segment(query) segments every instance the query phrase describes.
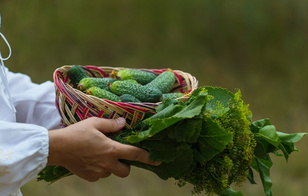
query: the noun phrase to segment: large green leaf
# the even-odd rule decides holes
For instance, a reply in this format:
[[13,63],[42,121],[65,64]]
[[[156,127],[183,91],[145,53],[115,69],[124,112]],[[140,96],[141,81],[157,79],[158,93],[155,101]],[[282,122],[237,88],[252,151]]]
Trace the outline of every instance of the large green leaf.
[[180,156],[182,152],[184,147],[186,148],[187,146],[170,139],[166,138],[164,138],[160,140],[148,140],[140,143],[140,147],[149,150],[150,154],[150,159],[154,161],[164,161],[162,162],[168,163],[175,160],[176,158]]
[[201,131],[200,135],[198,139],[198,149],[200,153],[207,161],[211,159],[216,155],[224,150],[227,144],[231,141],[232,141],[232,136],[231,134],[226,132],[217,122],[210,118],[208,118],[204,123],[204,125]]
[[270,178],[270,169],[272,166],[272,162],[269,156],[268,159],[261,159],[257,157],[256,157],[254,162],[252,165],[253,168],[259,173],[263,186],[264,191],[267,196],[272,196],[272,190],[271,192],[272,182]]
[[260,129],[258,133],[255,133],[255,136],[263,139],[277,148],[278,148],[279,145],[281,141],[276,131],[276,130],[275,126],[271,125],[267,125]]
[[190,119],[185,119],[173,125],[168,128],[168,136],[173,139],[174,139],[178,142],[183,142],[192,143],[196,142],[199,136],[201,131],[202,123],[203,119],[201,118],[194,118]]
[[247,177],[251,184],[257,184],[254,179],[254,175],[253,171],[251,167],[249,167],[249,173]]
[[268,118],[264,118],[266,119],[261,119],[253,122],[251,123],[250,128],[253,133],[258,133],[260,129],[268,125],[272,125],[271,124]]
[[227,188],[224,192],[225,193],[218,195],[221,196],[244,196],[241,191],[235,191],[231,188]]
[[255,156],[265,159],[268,155],[269,152],[274,152],[276,148],[264,140],[257,140],[257,144],[254,150],[254,152]]
[[278,132],[276,132],[279,137],[283,143],[295,143],[299,141],[301,139],[302,139],[303,136],[307,134],[308,133],[299,133],[289,134],[277,131]]
[[[177,147],[177,149],[172,148],[168,150],[171,152],[175,150],[179,152],[176,152],[177,156],[173,161],[167,163],[163,162],[158,166],[154,166],[147,164],[146,164],[139,162],[126,161],[128,164],[148,170],[153,172],[158,175],[161,179],[166,180],[169,178],[179,179],[182,176],[190,171],[191,171],[192,167],[191,166],[193,162],[193,153],[191,148],[187,144],[183,143]],[[158,157],[162,156],[165,152],[159,152],[155,150],[156,151],[152,151],[151,156]],[[161,148],[157,148],[157,150],[159,149]]]
[[282,150],[286,160],[288,160],[290,154],[295,151],[299,151],[294,147],[294,143],[298,142],[306,133],[301,133],[289,134],[281,132],[277,132],[278,135],[281,141],[282,141],[280,145],[279,144],[279,149],[281,149]]

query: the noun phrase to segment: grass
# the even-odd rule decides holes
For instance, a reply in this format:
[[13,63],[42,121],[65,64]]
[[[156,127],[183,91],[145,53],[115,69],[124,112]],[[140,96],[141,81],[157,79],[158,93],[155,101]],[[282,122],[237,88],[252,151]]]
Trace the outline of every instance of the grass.
[[[2,0],[0,8],[2,21],[1,30],[11,44],[13,53],[11,59],[4,63],[13,71],[29,74],[35,83],[52,79],[52,74],[55,69],[65,64],[85,64],[134,67],[179,69],[188,72],[197,77],[200,85],[222,86],[232,91],[237,88],[241,89],[245,101],[250,104],[254,120],[268,117],[278,130],[289,132],[306,132],[308,125],[307,117],[308,97],[307,85],[308,81],[307,33],[308,25],[307,2],[303,0],[293,1],[240,0],[236,1],[197,0],[169,1],[155,0],[143,1],[139,0],[131,1],[89,1],[75,0],[46,2],[37,0],[17,1]],[[113,177],[94,183],[88,183],[73,176],[49,186],[32,180],[23,187],[24,195],[129,195],[175,195],[189,195],[189,188],[178,189],[172,180],[165,182],[150,174],[139,169],[133,169],[132,174],[126,180]],[[288,163],[275,158],[271,177],[274,183],[273,189],[274,195],[286,195],[303,196],[307,191],[307,144],[304,139],[297,144],[300,152],[292,155]],[[245,184],[241,189],[249,196],[263,195],[261,186]],[[1,40],[0,49],[4,57],[7,51]]]

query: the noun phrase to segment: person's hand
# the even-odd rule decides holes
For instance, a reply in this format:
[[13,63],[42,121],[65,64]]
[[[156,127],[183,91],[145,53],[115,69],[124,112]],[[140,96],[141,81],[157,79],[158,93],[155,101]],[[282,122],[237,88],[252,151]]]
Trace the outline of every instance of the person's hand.
[[105,136],[104,133],[111,133],[116,132],[123,128],[125,124],[125,120],[123,118],[111,119],[105,119],[94,117],[92,117],[61,129],[49,131],[49,153],[47,165],[58,165],[64,167],[76,175],[88,181],[93,182],[109,176],[113,174],[120,177],[125,177],[129,175],[130,170],[130,166],[118,160],[121,159],[143,162],[144,163],[154,165],[159,165],[161,162],[154,162],[149,160],[149,152],[131,145],[122,144],[111,139]]

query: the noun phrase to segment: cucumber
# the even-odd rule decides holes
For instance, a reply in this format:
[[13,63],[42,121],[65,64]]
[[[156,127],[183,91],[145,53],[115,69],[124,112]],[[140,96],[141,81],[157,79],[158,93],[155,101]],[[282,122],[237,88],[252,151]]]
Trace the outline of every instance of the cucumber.
[[120,102],[131,102],[140,103],[141,101],[132,95],[128,94],[124,94],[120,96],[119,101]]
[[90,88],[86,90],[86,94],[95,96],[100,98],[105,99],[112,101],[116,101],[115,102],[119,101],[119,96],[118,96],[111,92],[100,88],[95,86],[94,86],[90,87]]
[[148,88],[142,85],[131,83],[119,81],[115,81],[111,86],[111,91],[119,96],[120,96],[124,94],[128,94],[132,95],[138,99],[142,102],[160,102],[162,98],[162,94],[158,89],[154,88]]
[[139,84],[136,80],[132,79],[129,79],[125,80],[120,80],[121,82],[125,82],[132,83]]
[[68,71],[68,76],[72,82],[73,86],[73,87],[77,88],[78,83],[84,78],[88,77],[87,73],[85,71],[82,67],[83,66],[77,65],[75,65],[71,67]]
[[166,100],[167,99],[174,99],[179,98],[185,95],[186,94],[177,92],[175,93],[163,93],[162,96],[162,101]]
[[166,71],[165,71],[159,75],[153,80],[149,83],[144,86],[151,88],[155,88],[159,90],[163,93],[167,93],[170,92],[176,80],[176,78],[173,72],[173,71],[168,70]]
[[89,88],[93,86],[94,86],[107,90],[108,88],[108,84],[109,82],[112,83],[115,81],[116,81],[116,79],[107,77],[105,78],[98,78],[92,77],[89,77],[81,79],[77,87],[78,89],[82,91],[86,91]]
[[118,70],[117,76],[120,80],[124,80],[131,79],[135,80],[139,83],[143,85],[148,83],[152,81],[152,80],[156,78],[156,75],[153,73],[145,71],[143,71],[135,69],[123,69],[119,71]]

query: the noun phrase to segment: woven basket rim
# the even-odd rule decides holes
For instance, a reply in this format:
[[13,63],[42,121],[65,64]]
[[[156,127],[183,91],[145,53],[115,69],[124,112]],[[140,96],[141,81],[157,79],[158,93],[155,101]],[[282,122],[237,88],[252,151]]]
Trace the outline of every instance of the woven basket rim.
[[[159,74],[169,69],[169,68],[154,69],[144,68],[136,68],[120,67],[102,66],[87,65],[83,65],[83,67],[87,68],[94,69],[101,72],[104,77],[108,77],[108,76],[103,70],[107,68],[108,69],[114,69],[118,70],[125,69],[135,69],[139,70],[150,71],[155,73],[159,73]],[[71,67],[75,65],[63,65],[55,70],[53,75],[54,77],[54,81],[57,81],[59,72],[60,74],[62,73],[58,71],[62,68],[69,67]],[[193,87],[191,87],[191,89],[189,93],[184,95],[183,97],[177,98],[178,100],[184,97],[185,97],[198,87],[198,81],[193,75],[192,77],[195,83]],[[178,70],[172,69],[172,71],[176,74],[177,78],[180,77],[177,73],[182,73],[191,75],[189,73]],[[74,89],[78,92],[83,93],[83,92],[75,88]],[[157,102],[156,104],[161,104],[161,102]],[[109,101],[107,102],[115,102],[113,101],[107,100]],[[142,102],[142,104],[145,103],[145,104],[148,102]],[[124,103],[122,102],[116,102],[119,103]],[[66,79],[63,81],[66,82]],[[151,103],[149,104],[153,104],[155,103]],[[135,105],[139,105],[141,104],[137,104]],[[90,96],[89,94],[88,96]],[[99,99],[101,99],[100,97]]]
[[[68,83],[69,79],[67,75],[68,69],[75,65],[63,65],[55,70],[53,74],[54,81],[57,94],[56,95],[56,103],[57,107],[62,119],[65,117],[61,114],[63,110],[70,110],[66,106],[63,100],[61,104],[57,102],[61,102],[59,97],[63,97],[64,95],[64,100],[68,101],[71,107],[72,113],[80,111],[76,108],[80,107],[85,110],[83,115],[77,114],[83,118],[86,118],[89,113],[93,112],[92,108],[86,108],[88,103],[91,103],[95,105],[99,105],[101,107],[107,106],[108,107],[115,111],[115,114],[111,113],[111,118],[115,118],[122,115],[133,115],[133,116],[134,121],[139,120],[143,118],[145,113],[150,111],[155,113],[155,108],[163,102],[151,103],[144,102],[140,103],[135,103],[131,102],[127,103],[110,101],[110,100],[103,99],[90,95],[88,95],[83,92],[72,86]],[[81,65],[87,71],[90,76],[95,77],[95,74],[99,74],[100,77],[107,77],[113,71],[118,71],[122,69],[134,69],[152,72],[159,74],[169,69],[168,68],[158,69],[139,68],[119,67],[102,66],[88,65]],[[185,87],[189,91],[182,97],[176,99],[186,101],[190,93],[198,87],[198,81],[195,77],[188,73],[180,70],[173,70],[176,76],[178,85],[174,90],[181,90],[182,93]],[[127,125],[127,127],[132,127],[136,122],[134,122],[130,125]],[[74,119],[73,114],[67,114],[72,118]],[[96,115],[102,115],[105,113],[103,112]],[[182,84],[184,80],[185,84]],[[134,113],[137,111],[137,114]],[[68,122],[64,123],[67,124]]]

